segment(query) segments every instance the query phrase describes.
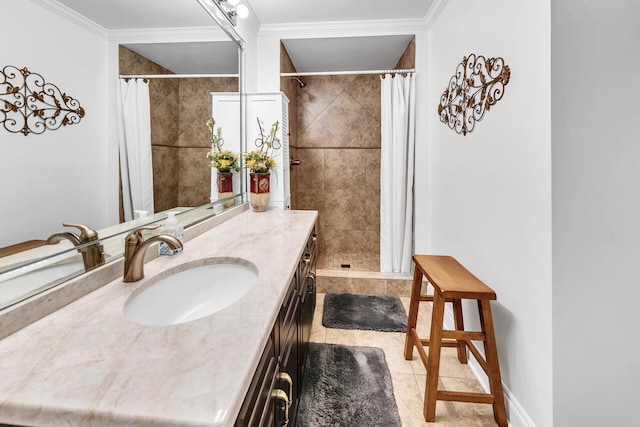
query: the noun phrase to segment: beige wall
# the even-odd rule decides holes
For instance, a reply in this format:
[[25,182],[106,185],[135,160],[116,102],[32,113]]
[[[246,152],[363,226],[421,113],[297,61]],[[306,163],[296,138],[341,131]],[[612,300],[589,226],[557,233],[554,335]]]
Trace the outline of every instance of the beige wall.
[[394,68],[397,69],[411,69],[415,68],[415,36],[410,42],[405,50],[402,55],[397,64]]
[[[299,87],[297,81],[291,77],[281,77],[280,87],[290,101],[289,106],[289,152],[291,159],[299,159],[298,150],[298,135],[297,112],[297,104],[296,99],[297,95],[297,91]],[[296,196],[298,177],[300,166],[292,166],[290,169],[290,182],[291,206],[296,210],[297,203]],[[291,73],[297,71],[294,66],[283,44],[280,42],[280,70],[284,73]]]
[[[211,148],[205,123],[211,112],[211,99],[210,92],[220,92],[237,91],[237,78],[199,78],[197,79],[150,79],[151,124],[154,190],[154,202],[156,212],[173,208],[177,206],[197,206],[210,202],[210,188],[211,172],[205,157],[206,153]],[[171,74],[170,71],[124,47],[120,47],[120,74]]]
[[360,264],[365,258],[379,266],[379,209],[380,129],[380,76],[346,75],[342,76],[315,76],[302,78],[307,86],[297,91],[298,123],[298,157],[302,163],[298,173],[294,207],[301,209],[314,209],[319,211],[320,250],[319,267],[338,268],[341,263]]
[[[318,268],[337,269],[342,263],[350,264],[354,270],[379,270],[380,228],[380,134],[380,77],[376,75],[342,75],[337,76],[305,76],[300,79],[308,85],[300,89],[294,79],[281,78],[281,88],[293,102],[290,108],[291,124],[297,121],[291,130],[291,156],[301,161],[301,166],[292,167],[292,205],[294,209],[318,209],[320,238]],[[411,41],[395,68],[413,68],[415,63],[415,43]],[[296,72],[283,46],[281,46],[281,72]]]
[[[179,155],[179,172],[178,205],[183,206],[198,206],[210,202],[211,190],[211,170],[205,157],[210,148],[210,142],[205,122],[211,115],[211,92],[237,92],[237,78],[201,78],[197,79],[179,79],[179,133],[178,137]],[[164,172],[170,175],[170,171]]]

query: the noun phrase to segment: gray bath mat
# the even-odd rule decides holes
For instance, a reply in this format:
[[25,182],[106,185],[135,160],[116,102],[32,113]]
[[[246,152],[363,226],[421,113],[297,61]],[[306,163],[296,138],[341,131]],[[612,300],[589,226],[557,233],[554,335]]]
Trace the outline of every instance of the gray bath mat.
[[389,332],[405,332],[407,325],[407,315],[400,299],[396,296],[380,295],[369,295],[345,293],[330,293],[325,296],[322,324],[328,328],[369,330]]
[[309,348],[300,398],[296,424],[297,427],[318,427],[323,426],[400,427],[401,423],[394,396],[390,373],[382,350],[374,347],[357,347],[311,342]]

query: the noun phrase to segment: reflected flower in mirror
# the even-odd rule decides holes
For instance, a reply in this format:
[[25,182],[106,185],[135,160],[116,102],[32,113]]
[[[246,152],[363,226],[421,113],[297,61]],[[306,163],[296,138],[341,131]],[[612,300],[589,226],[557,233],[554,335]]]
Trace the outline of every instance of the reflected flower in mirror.
[[230,151],[221,149],[224,143],[222,136],[222,130],[220,126],[216,126],[214,118],[209,118],[206,122],[211,143],[211,150],[207,153],[206,158],[210,163],[210,167],[215,168],[220,172],[224,173],[228,173],[232,171],[239,171],[238,161],[239,155]]

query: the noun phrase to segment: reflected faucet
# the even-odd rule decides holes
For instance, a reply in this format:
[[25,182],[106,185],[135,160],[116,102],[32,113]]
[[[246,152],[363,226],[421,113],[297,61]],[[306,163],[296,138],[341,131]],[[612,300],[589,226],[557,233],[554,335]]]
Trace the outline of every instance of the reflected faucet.
[[141,280],[144,276],[144,256],[146,251],[153,243],[164,242],[173,250],[182,249],[183,245],[177,238],[167,235],[158,235],[145,240],[142,236],[142,230],[152,230],[160,227],[157,225],[155,226],[144,226],[136,229],[127,235],[125,239],[124,268],[124,273],[123,282],[133,282]]
[[77,249],[82,255],[84,267],[87,271],[103,264],[105,260],[105,255],[103,247],[98,240],[98,233],[94,230],[82,224],[62,223],[66,227],[77,227],[80,231],[79,236],[70,232],[64,232],[56,233],[48,237],[45,244],[49,245],[59,243],[63,238],[71,241],[74,246],[77,246],[96,241],[96,243]]

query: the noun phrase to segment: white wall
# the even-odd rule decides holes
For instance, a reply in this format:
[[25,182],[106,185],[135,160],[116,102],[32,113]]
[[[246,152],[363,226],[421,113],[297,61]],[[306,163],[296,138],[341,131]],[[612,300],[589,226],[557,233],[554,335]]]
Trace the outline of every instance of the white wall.
[[260,24],[252,10],[247,19],[239,20],[236,29],[238,33],[244,40],[244,88],[245,92],[251,93],[257,91],[258,65],[258,52],[257,35]]
[[[416,247],[418,252],[452,255],[497,292],[498,300],[492,304],[497,337],[503,382],[507,389],[509,418],[513,426],[525,425],[552,426],[552,396],[551,217],[550,66],[550,42],[549,1],[514,2],[506,0],[486,0],[481,2],[449,1],[430,31],[429,75],[429,93],[419,93],[428,103],[429,150],[416,159],[417,168],[426,168],[427,178],[416,180],[417,204]],[[439,120],[437,109],[440,97],[463,57],[472,53],[489,57],[502,56],[511,69],[511,78],[504,95],[467,136],[457,134]],[[465,305],[466,318],[478,321],[476,305]]]
[[0,223],[2,227],[0,247],[31,239],[43,239],[53,232],[63,229],[62,222],[80,222],[97,229],[108,225],[109,209],[115,209],[107,201],[108,176],[104,159],[107,155],[107,95],[106,78],[107,68],[106,41],[97,33],[75,25],[30,1],[18,0],[7,0],[3,6],[15,19],[4,19],[2,26],[5,39],[0,46],[1,67],[12,65],[19,68],[26,67],[80,102],[87,113],[80,123],[35,135],[12,134],[0,126],[0,198],[2,206],[0,210]]
[[586,2],[578,0],[552,1],[551,11],[552,33],[553,249],[553,301],[554,425],[559,426],[638,426],[637,401],[640,376],[637,359],[640,349],[637,327],[640,322],[639,300],[640,254],[640,136],[636,108],[640,93],[640,59],[638,48],[640,37],[640,3],[635,0],[618,0],[607,2]]

